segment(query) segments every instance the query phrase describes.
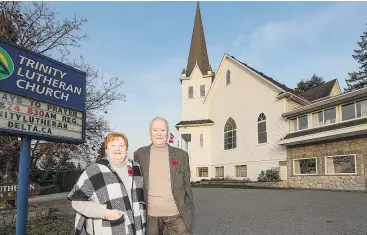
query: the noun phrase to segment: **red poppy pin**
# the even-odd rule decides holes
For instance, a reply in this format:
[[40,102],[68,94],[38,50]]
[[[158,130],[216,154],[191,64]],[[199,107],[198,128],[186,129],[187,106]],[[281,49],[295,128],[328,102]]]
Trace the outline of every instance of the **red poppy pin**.
[[176,160],[172,160],[171,164],[172,162],[172,166],[177,166],[177,161]]
[[128,169],[128,173],[131,177],[134,173],[134,170],[132,169]]

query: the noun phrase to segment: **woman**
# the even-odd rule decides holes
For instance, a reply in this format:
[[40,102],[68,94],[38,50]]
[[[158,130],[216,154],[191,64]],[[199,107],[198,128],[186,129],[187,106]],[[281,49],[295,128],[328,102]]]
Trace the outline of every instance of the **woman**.
[[128,141],[125,135],[121,133],[111,133],[105,138],[104,145],[106,157],[87,167],[78,180],[68,196],[68,199],[72,201],[72,206],[76,211],[75,234],[88,235],[145,235],[146,219],[146,208],[143,193],[143,177],[142,177],[139,164],[127,157]]

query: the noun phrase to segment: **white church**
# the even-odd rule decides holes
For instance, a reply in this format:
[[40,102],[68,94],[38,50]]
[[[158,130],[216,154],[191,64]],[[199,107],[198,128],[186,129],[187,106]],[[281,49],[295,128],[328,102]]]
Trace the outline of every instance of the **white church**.
[[367,88],[343,94],[336,79],[303,93],[298,93],[228,54],[224,55],[217,71],[213,71],[209,62],[199,4],[197,6],[191,43],[187,66],[181,73],[182,99],[182,120],[175,125],[180,134],[180,147],[190,155],[191,181],[206,179],[228,177],[235,179],[249,179],[256,182],[261,170],[273,169],[278,170],[283,181],[294,187],[321,188],[365,189],[365,161],[367,164],[367,138]]

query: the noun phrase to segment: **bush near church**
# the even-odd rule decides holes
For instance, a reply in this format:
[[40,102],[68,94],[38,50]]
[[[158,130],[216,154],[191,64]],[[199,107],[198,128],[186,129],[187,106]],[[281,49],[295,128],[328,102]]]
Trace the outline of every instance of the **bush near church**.
[[279,171],[270,169],[267,169],[266,172],[263,170],[261,172],[258,177],[258,182],[277,182],[281,181],[279,173]]
[[81,175],[82,171],[78,169],[55,170],[54,169],[46,170],[32,169],[30,177],[30,181],[36,182],[42,187],[41,190],[40,195],[43,195],[70,191],[73,186],[76,182],[80,175]]

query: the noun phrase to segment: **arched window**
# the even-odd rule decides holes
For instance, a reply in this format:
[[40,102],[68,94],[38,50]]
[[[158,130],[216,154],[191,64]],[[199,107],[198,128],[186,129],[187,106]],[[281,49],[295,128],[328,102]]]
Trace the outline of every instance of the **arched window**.
[[267,143],[267,138],[266,121],[266,117],[264,113],[261,113],[258,118],[257,123],[258,121],[258,143]]
[[231,73],[230,70],[227,70],[226,77],[226,85],[228,85],[231,81],[230,82],[231,77]]
[[225,150],[230,149],[235,149],[236,147],[236,124],[234,120],[230,117],[227,121],[224,128],[224,148]]

